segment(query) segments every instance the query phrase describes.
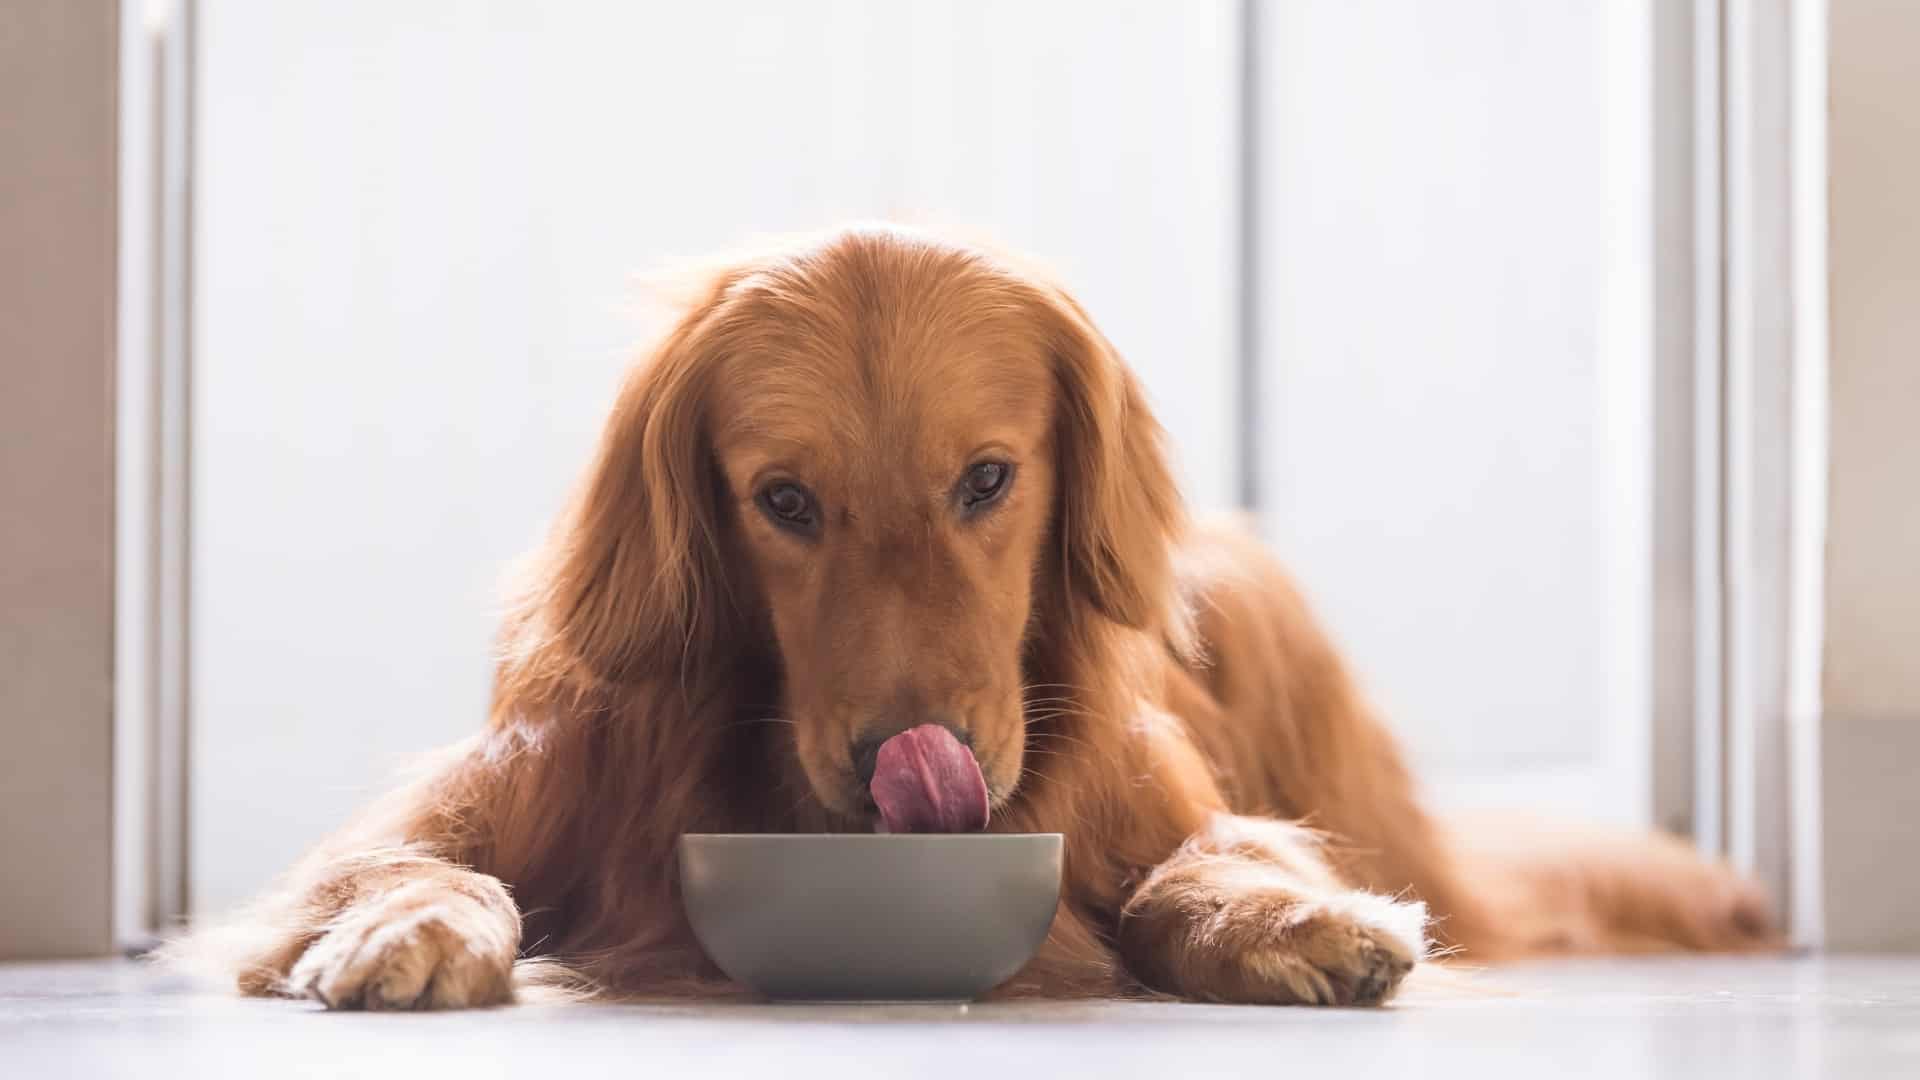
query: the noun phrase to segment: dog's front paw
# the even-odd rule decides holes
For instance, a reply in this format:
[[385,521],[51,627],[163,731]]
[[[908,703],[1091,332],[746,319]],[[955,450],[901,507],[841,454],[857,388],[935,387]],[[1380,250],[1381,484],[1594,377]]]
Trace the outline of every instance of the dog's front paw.
[[506,897],[479,897],[436,881],[424,881],[399,888],[374,901],[349,908],[307,950],[288,975],[286,989],[291,995],[313,997],[333,1009],[414,1009],[471,1007],[504,1003],[511,998],[511,970],[518,943],[517,915]]
[[1123,925],[1122,943],[1134,973],[1156,989],[1199,1000],[1234,1003],[1342,1005],[1375,1005],[1387,1000],[1426,952],[1426,907],[1359,891],[1318,891],[1280,887],[1244,887],[1245,883],[1220,879],[1221,866],[1201,866],[1199,875],[1159,878],[1145,897],[1137,897]]
[[1427,952],[1427,907],[1345,886],[1320,854],[1319,837],[1286,822],[1222,815],[1148,875],[1124,905],[1117,943],[1131,973],[1150,988],[1188,998],[1233,1003],[1373,1005],[1387,1000]]
[[[1244,993],[1239,1000],[1281,1003],[1340,1005],[1374,1005],[1388,1000],[1425,952],[1426,908],[1420,903],[1401,903],[1377,895],[1355,892],[1320,900],[1289,900],[1279,910],[1237,912],[1231,916],[1270,928],[1252,936],[1238,959],[1238,977],[1222,981]],[[1256,905],[1275,902],[1270,898],[1251,897],[1242,902]]]

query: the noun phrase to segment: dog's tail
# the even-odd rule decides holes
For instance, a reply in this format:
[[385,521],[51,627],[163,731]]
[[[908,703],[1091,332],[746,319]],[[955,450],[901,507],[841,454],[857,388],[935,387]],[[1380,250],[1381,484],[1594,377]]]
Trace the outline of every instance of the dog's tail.
[[1778,950],[1786,945],[1770,902],[1758,884],[1670,835],[1655,831],[1558,824],[1518,815],[1502,814],[1450,819],[1445,824],[1459,877],[1477,909],[1462,921],[1460,947],[1469,959],[1501,960],[1548,954],[1688,951],[1743,952]]

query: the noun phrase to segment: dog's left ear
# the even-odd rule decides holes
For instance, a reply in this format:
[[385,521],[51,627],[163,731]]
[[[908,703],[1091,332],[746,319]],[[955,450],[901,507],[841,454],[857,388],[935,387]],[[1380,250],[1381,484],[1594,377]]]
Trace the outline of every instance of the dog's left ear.
[[1172,568],[1172,550],[1185,523],[1183,504],[1165,455],[1163,431],[1151,412],[1137,379],[1079,304],[1056,287],[1043,287],[1043,318],[1055,364],[1059,397],[1055,437],[1059,474],[1057,529],[1069,595],[1085,600],[1111,620],[1130,627],[1162,633],[1178,647],[1188,644],[1188,619]]
[[736,615],[724,571],[718,473],[712,460],[704,409],[713,357],[712,327],[726,291],[738,272],[703,274],[678,321],[647,357],[633,368],[619,392],[586,480],[560,519],[534,574],[518,632],[532,636],[506,658],[534,664],[533,675],[582,672],[595,681],[633,682],[654,678],[671,680],[709,660],[729,638]]

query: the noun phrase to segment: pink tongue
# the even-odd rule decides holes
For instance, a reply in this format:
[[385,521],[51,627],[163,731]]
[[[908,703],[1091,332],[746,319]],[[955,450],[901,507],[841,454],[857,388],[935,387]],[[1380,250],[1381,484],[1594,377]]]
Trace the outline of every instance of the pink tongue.
[[889,738],[879,748],[870,790],[888,833],[978,831],[986,826],[989,814],[988,794],[980,768],[971,752],[945,727],[927,723]]

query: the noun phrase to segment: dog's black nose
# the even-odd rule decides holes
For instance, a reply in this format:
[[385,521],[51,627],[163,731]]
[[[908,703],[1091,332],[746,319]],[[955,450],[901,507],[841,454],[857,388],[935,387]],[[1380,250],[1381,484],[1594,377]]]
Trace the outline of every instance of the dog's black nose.
[[926,723],[936,723],[950,731],[961,743],[971,749],[972,745],[970,734],[952,722],[944,719],[924,719],[896,726],[880,726],[857,737],[853,743],[851,758],[855,774],[860,784],[864,788],[870,785],[877,767],[877,759],[880,748],[886,741],[903,732]]

